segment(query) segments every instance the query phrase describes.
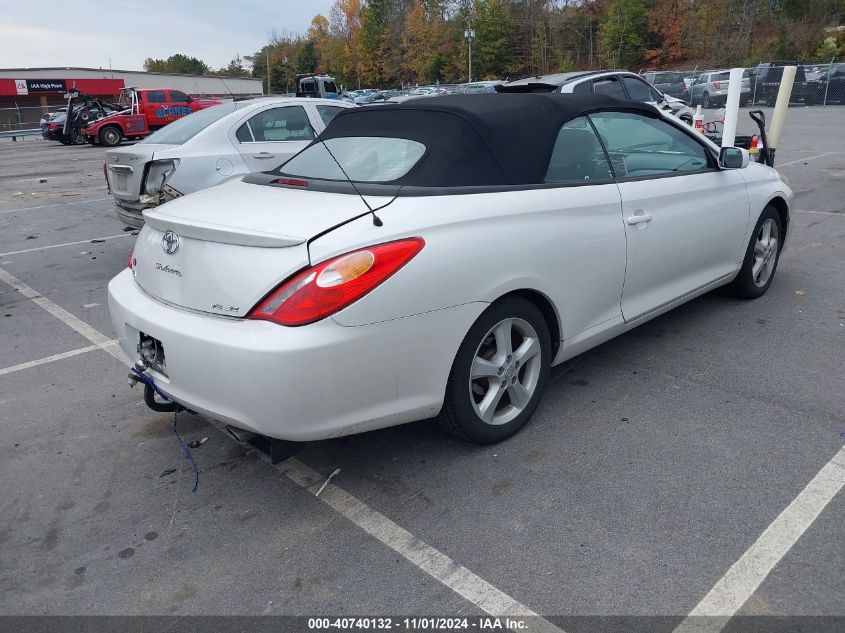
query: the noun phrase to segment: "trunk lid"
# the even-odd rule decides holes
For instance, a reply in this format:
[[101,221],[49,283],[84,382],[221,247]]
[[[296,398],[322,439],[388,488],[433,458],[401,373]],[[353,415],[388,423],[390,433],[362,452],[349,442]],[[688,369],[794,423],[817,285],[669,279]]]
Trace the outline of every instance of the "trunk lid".
[[107,151],[105,158],[108,183],[112,194],[116,197],[126,200],[137,201],[142,192],[141,191],[146,165],[154,159],[154,153],[174,146],[172,145],[139,143],[130,147],[118,148]]
[[[145,224],[135,245],[133,269],[137,283],[150,295],[173,305],[197,311],[236,317],[244,317],[254,305],[282,281],[309,264],[307,239],[363,214],[366,210],[360,199],[353,195],[307,191],[251,184],[235,180],[173,201],[144,213]],[[372,198],[370,204],[383,203],[381,198]]]

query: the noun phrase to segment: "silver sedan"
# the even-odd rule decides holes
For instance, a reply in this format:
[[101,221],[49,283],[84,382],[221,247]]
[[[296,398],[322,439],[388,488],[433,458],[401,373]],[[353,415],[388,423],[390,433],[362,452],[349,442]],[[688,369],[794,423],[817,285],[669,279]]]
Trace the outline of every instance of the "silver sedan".
[[342,109],[355,106],[337,100],[302,98],[269,98],[226,103],[199,111],[168,125],[135,145],[113,149],[106,152],[105,174],[118,216],[127,224],[134,227],[143,227],[142,210],[158,206],[172,199],[219,184],[230,177],[273,169],[308,145]]

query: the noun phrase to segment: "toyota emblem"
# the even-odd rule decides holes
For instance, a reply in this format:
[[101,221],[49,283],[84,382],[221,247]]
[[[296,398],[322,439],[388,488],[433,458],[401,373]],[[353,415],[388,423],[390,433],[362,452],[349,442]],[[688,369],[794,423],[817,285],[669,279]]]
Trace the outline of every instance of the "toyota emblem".
[[162,236],[161,244],[163,251],[167,254],[172,255],[179,249],[180,241],[179,236],[172,231],[168,231]]

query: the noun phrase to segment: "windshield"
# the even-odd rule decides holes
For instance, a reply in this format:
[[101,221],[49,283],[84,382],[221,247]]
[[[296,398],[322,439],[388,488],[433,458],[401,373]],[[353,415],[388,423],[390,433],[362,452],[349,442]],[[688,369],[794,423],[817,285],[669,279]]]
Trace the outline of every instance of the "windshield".
[[[422,143],[402,138],[374,137],[346,137],[331,139],[310,145],[279,168],[280,172],[288,175],[329,180],[345,180],[344,170],[352,181],[367,182],[388,182],[400,178],[410,171],[423,155],[426,149]],[[342,171],[334,159],[343,167]]]
[[237,109],[238,103],[232,102],[214,106],[200,110],[177,120],[169,124],[140,141],[142,143],[180,145],[186,142],[208,126]]

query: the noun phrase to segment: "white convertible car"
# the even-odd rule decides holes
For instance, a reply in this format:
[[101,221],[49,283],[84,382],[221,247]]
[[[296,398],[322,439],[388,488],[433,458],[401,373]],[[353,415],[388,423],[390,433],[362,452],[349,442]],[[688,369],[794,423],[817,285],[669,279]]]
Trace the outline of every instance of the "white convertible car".
[[136,358],[146,380],[177,404],[233,426],[286,440],[316,440],[438,416],[447,429],[477,444],[501,441],[525,425],[537,406],[553,366],[715,287],[730,284],[739,297],[757,298],[768,289],[790,230],[791,191],[775,170],[750,161],[744,149],[717,147],[676,119],[647,105],[594,95],[506,94],[453,96],[343,111],[316,141],[275,171],[249,175],[148,211],[128,267],[109,283],[110,311],[124,350]]
[[139,228],[143,225],[142,211],[178,197],[216,185],[231,177],[251,172],[271,169],[285,161],[308,145],[341,110],[355,105],[335,100],[304,98],[264,98],[231,102],[198,111],[174,122],[133,145],[112,149],[106,152],[105,165],[106,178],[118,217],[128,225]]

